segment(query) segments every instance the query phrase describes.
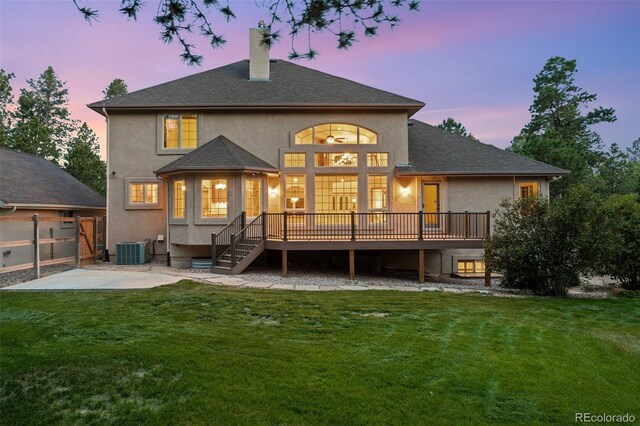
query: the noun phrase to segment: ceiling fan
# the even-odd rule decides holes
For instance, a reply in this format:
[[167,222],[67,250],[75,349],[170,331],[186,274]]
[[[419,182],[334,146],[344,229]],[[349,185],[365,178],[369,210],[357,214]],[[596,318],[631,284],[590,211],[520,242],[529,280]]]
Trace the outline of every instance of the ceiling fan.
[[326,143],[330,144],[337,143],[344,143],[345,139],[346,140],[348,139],[344,137],[334,137],[334,136],[330,134],[330,135],[325,138],[325,139],[320,142],[322,143]]

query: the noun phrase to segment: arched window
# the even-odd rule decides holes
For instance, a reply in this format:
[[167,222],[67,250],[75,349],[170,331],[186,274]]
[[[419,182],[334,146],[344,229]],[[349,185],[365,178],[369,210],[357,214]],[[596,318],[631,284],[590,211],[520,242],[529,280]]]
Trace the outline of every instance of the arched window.
[[377,134],[363,127],[342,123],[328,123],[314,126],[303,130],[297,133],[295,137],[295,144],[332,144],[336,145],[345,144],[377,144]]

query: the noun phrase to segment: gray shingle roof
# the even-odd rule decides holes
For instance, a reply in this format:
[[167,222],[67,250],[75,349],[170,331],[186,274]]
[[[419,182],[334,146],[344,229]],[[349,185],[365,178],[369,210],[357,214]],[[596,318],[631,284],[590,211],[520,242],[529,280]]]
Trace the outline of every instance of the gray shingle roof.
[[225,137],[221,135],[211,141],[205,144],[154,172],[159,175],[187,171],[234,171],[249,170],[273,172],[277,172],[278,170],[266,162],[250,153],[237,145]]
[[104,197],[73,177],[51,162],[43,158],[32,155],[5,149],[0,149],[0,198],[9,206],[14,204],[39,205],[54,205],[99,208],[105,208],[106,202]]
[[410,166],[398,166],[398,174],[468,175],[532,175],[555,176],[568,174],[568,171],[509,152],[490,145],[475,141],[416,120],[410,120],[408,129]]
[[421,102],[288,62],[280,60],[271,60],[270,81],[249,81],[249,60],[243,60],[238,62],[137,91],[118,97],[93,103],[88,106],[100,113],[101,107],[112,108],[222,107],[281,107],[285,106],[308,107],[354,106],[367,107],[382,106],[403,108],[414,112],[425,105]]

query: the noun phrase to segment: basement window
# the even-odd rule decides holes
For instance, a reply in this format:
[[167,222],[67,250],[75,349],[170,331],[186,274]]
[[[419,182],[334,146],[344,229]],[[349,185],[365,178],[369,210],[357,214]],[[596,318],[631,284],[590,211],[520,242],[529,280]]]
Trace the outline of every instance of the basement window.
[[485,272],[485,262],[482,260],[465,260],[457,260],[457,272],[460,274],[477,274]]

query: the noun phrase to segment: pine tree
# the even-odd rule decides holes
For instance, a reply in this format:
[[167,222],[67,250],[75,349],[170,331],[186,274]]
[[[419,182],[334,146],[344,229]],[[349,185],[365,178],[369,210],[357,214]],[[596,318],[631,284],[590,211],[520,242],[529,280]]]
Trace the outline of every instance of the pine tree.
[[454,120],[454,119],[449,117],[436,126],[437,127],[448,131],[452,133],[467,137],[475,141],[480,141],[470,133],[468,133],[465,127],[461,123]]
[[616,121],[615,111],[611,108],[599,107],[585,113],[584,110],[597,99],[597,95],[588,93],[575,85],[576,61],[558,57],[553,57],[548,60],[543,69],[534,79],[534,101],[530,108],[531,120],[513,140],[510,149],[519,154],[569,170],[571,174],[564,177],[552,187],[552,196],[561,196],[571,185],[590,178],[603,160],[602,142],[598,134],[590,129],[590,125]]
[[64,156],[65,163],[64,170],[79,180],[103,195],[106,193],[106,163],[99,158],[99,145],[97,137],[87,124],[83,123],[78,130],[75,136],[71,140],[68,150]]
[[71,136],[78,122],[70,117],[68,91],[64,82],[59,79],[52,67],[48,67],[36,80],[31,79],[27,80],[29,88],[21,90],[21,94],[18,101],[18,109],[16,113],[16,123],[11,138],[10,147],[17,150],[42,156],[54,162],[58,163],[68,147]]
[[127,94],[128,90],[127,84],[121,78],[116,78],[111,82],[103,92],[104,99],[109,99]]
[[14,98],[11,85],[11,79],[16,76],[12,73],[6,73],[4,69],[0,69],[0,147],[8,147],[10,143],[9,140],[9,136],[10,130],[13,124],[13,106]]

